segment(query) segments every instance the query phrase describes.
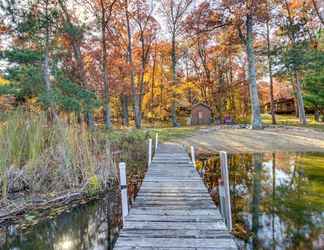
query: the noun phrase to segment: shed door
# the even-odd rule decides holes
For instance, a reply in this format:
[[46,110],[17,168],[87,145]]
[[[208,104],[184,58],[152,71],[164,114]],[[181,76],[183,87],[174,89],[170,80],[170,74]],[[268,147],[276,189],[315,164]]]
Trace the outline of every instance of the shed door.
[[203,113],[204,112],[200,111],[198,113],[198,124],[200,124],[203,118]]

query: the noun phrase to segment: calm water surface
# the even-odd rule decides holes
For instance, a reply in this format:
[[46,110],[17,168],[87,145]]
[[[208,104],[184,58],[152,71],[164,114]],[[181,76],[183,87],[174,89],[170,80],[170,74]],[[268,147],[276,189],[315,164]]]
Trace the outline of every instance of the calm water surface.
[[[231,196],[234,232],[242,249],[324,249],[324,154],[274,153],[276,154],[247,154],[229,155]],[[113,201],[109,203],[104,199],[80,206],[60,215],[53,219],[46,220],[21,233],[15,233],[8,227],[7,233],[0,235],[0,249],[11,250],[52,250],[109,249],[116,238],[121,222],[120,218],[119,196],[115,194],[114,198],[108,198]],[[198,157],[197,169],[203,177],[216,204],[218,205],[218,193],[217,184],[220,177],[219,158],[217,154]]]
[[[24,232],[14,232],[13,227],[8,227],[5,233],[0,236],[0,249],[21,250],[84,250],[88,249],[103,250],[112,249],[113,244],[116,239],[121,223],[121,212],[119,204],[119,195],[111,194],[106,197],[72,209],[52,219],[45,220]],[[114,202],[107,202],[107,197]]]
[[[240,239],[239,243],[242,249],[324,249],[324,154],[312,153],[271,153],[269,154],[247,154],[229,155],[231,201],[234,233]],[[210,191],[215,202],[218,206],[218,191],[217,186],[220,175],[220,163],[218,155],[201,157],[198,162],[197,167]]]

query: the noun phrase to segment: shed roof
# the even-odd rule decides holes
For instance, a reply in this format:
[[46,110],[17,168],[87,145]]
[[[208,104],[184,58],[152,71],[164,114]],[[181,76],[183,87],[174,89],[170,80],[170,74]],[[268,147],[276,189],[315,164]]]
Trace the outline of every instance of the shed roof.
[[192,107],[192,109],[193,109],[198,106],[202,106],[209,109],[210,111],[211,109],[207,104],[203,103],[196,103],[198,104],[194,104]]

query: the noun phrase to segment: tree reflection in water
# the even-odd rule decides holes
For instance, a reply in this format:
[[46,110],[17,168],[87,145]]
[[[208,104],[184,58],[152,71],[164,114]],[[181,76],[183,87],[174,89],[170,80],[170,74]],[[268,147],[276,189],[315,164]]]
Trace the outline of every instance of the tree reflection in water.
[[[83,250],[87,249],[102,250],[112,249],[112,245],[116,239],[121,223],[121,216],[119,198],[118,192],[111,192],[103,199],[94,201],[76,208],[71,209],[69,213],[64,213],[51,220],[45,221],[32,227],[29,231],[10,237],[7,235],[5,243],[1,247],[1,249],[30,250]],[[107,212],[111,214],[107,217]],[[110,202],[107,202],[108,198]],[[109,219],[107,224],[107,218]]]
[[[324,249],[324,154],[314,153],[268,153],[266,154],[241,154],[229,155],[231,197],[233,218],[233,232],[241,240],[240,242],[245,249]],[[218,206],[218,196],[217,181],[220,176],[220,164],[218,155],[200,157],[197,166],[198,171],[204,173],[203,178],[210,191],[214,201]]]

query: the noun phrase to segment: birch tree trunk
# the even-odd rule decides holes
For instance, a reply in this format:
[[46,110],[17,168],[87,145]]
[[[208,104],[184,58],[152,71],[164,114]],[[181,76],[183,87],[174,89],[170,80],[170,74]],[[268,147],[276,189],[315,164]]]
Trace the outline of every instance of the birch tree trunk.
[[154,94],[155,80],[155,76],[156,60],[156,56],[157,58],[156,52],[156,48],[155,46],[155,50],[153,62],[152,73],[151,90],[151,97],[150,110],[153,115],[154,98]]
[[251,114],[252,112],[251,123],[252,129],[260,129],[262,128],[262,124],[258,94],[256,79],[256,69],[255,54],[253,46],[253,20],[251,15],[247,15],[246,24],[247,33],[246,42],[246,47],[248,62],[249,85],[250,92],[251,106]]
[[140,39],[141,41],[141,69],[140,80],[140,84],[139,89],[140,87],[139,100],[139,109],[140,119],[142,119],[142,105],[144,94],[144,77],[146,65],[147,60],[146,55],[145,46],[144,35],[144,31],[141,31]]
[[141,128],[141,114],[139,104],[140,106],[139,96],[135,83],[135,77],[133,61],[132,54],[132,45],[131,34],[129,17],[128,8],[128,0],[125,1],[126,5],[125,7],[126,21],[127,28],[128,44],[127,52],[128,56],[128,62],[130,66],[131,89],[131,90],[134,102],[133,106],[135,119],[135,125],[137,129]]
[[305,111],[303,98],[302,94],[301,85],[298,75],[297,71],[294,71],[294,75],[296,90],[296,94],[298,106],[299,119],[300,123],[304,125],[307,124],[306,116]]
[[176,64],[177,63],[176,54],[176,37],[175,30],[172,34],[172,48],[171,52],[172,68],[172,72],[173,90],[172,96],[171,111],[171,118],[172,126],[175,127],[179,127],[179,125],[177,121],[177,116],[176,111],[177,107],[176,102],[176,94],[175,90],[177,85]]
[[266,22],[267,36],[267,47],[268,65],[269,74],[270,86],[270,103],[272,120],[272,124],[276,124],[276,119],[275,115],[274,102],[273,83],[272,65],[271,52],[270,36],[270,32],[269,21]]
[[104,5],[103,0],[100,1],[101,7],[101,28],[102,42],[101,40],[102,48],[102,74],[104,86],[104,99],[103,103],[104,115],[104,119],[105,127],[108,129],[112,128],[111,117],[110,103],[109,82],[108,74],[107,55],[106,32],[106,17]]

